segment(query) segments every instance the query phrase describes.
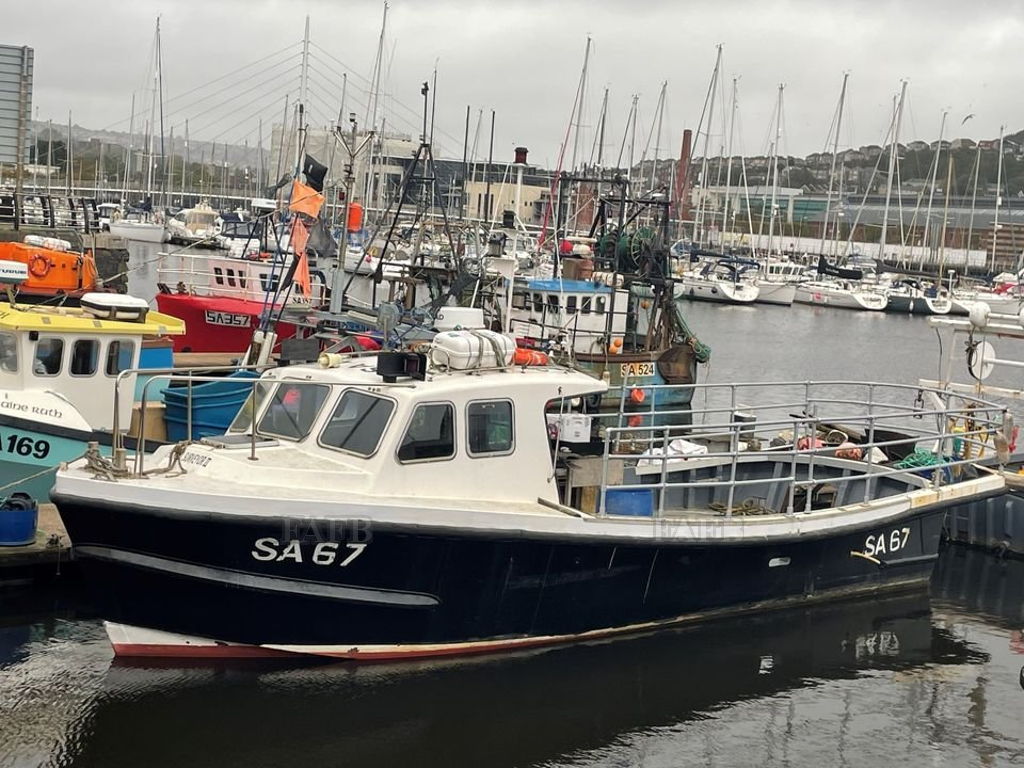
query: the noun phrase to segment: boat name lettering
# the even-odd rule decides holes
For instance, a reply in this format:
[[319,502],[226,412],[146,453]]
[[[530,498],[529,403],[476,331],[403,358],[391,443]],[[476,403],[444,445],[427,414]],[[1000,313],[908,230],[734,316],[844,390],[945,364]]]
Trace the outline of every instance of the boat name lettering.
[[320,542],[312,544],[295,539],[284,542],[272,537],[264,537],[256,540],[251,555],[255,560],[267,562],[272,561],[279,562],[291,560],[297,563],[310,562],[316,565],[325,566],[337,564],[341,567],[349,566],[369,546],[365,543],[348,542],[344,544],[345,550],[340,549],[342,544],[338,542]]
[[24,403],[11,400],[0,401],[0,409],[25,413],[30,413],[40,416],[51,417],[57,419],[63,419],[64,415],[61,409],[54,407],[45,407],[37,405],[31,405]]
[[250,317],[245,314],[239,314],[213,310],[205,310],[205,320],[207,324],[234,327],[241,327],[248,328],[250,325]]
[[189,464],[201,467],[206,467],[211,461],[212,457],[194,452],[186,452],[182,457],[181,462],[184,464]]
[[866,538],[864,546],[864,553],[871,556],[895,552],[906,547],[911,530],[908,526],[900,529],[894,529],[887,534],[883,532],[876,535],[870,535]]
[[653,376],[655,372],[655,366],[653,362],[633,362],[629,363],[620,363],[620,376],[624,378],[627,377],[636,377]]

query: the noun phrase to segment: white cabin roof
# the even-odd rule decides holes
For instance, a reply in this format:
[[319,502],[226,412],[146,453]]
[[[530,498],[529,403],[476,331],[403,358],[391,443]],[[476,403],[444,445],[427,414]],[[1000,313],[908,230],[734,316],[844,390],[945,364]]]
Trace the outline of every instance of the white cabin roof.
[[548,389],[550,398],[573,397],[605,391],[608,387],[605,383],[582,372],[559,366],[512,366],[502,369],[466,370],[441,371],[430,367],[424,382],[402,376],[393,384],[386,383],[376,372],[377,355],[352,357],[336,367],[325,368],[315,364],[295,365],[271,370],[262,376],[266,380],[298,380],[321,383],[386,389],[391,395],[400,398],[406,393],[414,393],[417,399],[427,396],[431,398],[456,397],[460,399],[479,391],[485,398],[497,392],[514,398],[516,394],[544,394],[541,390]]

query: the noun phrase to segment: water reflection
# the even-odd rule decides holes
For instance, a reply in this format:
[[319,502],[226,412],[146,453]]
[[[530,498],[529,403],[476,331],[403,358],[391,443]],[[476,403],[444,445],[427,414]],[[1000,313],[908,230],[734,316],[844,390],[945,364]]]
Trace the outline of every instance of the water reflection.
[[1020,593],[1024,564],[952,547],[940,558],[931,599],[924,593],[743,618],[647,636],[497,658],[398,665],[260,663],[183,666],[113,662],[99,623],[76,598],[36,593],[20,601],[0,596],[0,765],[209,766],[315,764],[357,766],[426,765],[667,765],[716,763],[728,765],[917,764],[934,762],[995,764],[1023,758],[1021,656],[1012,643],[1022,627]]
[[[78,699],[74,712],[30,708],[20,713],[27,719],[67,717],[48,738],[57,741],[54,763],[68,765],[234,765],[315,763],[355,765],[527,765],[614,746],[620,739],[698,724],[751,703],[785,701],[787,692],[812,691],[817,711],[836,718],[855,734],[864,724],[854,714],[846,683],[883,674],[911,678],[926,669],[984,664],[990,657],[954,632],[932,623],[927,596],[919,594],[900,598],[842,604],[719,623],[639,638],[498,658],[407,666],[304,665],[166,666],[111,663],[97,676],[103,661],[94,653],[102,640],[94,634],[78,653],[93,656],[87,664],[66,646],[57,653],[29,645],[34,664],[50,664],[52,678],[76,674],[95,687],[88,702]],[[766,739],[786,738],[787,709],[773,704]],[[19,681],[0,678],[0,690]],[[30,732],[44,736],[37,724]]]

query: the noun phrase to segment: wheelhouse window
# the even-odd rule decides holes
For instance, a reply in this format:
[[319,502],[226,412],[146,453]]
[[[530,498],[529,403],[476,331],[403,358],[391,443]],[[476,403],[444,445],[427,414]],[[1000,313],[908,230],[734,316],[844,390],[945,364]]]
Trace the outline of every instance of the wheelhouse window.
[[394,409],[394,403],[390,400],[355,390],[348,390],[341,397],[321,435],[320,440],[321,445],[366,457],[375,453]]
[[107,349],[105,368],[106,375],[111,376],[115,376],[123,371],[131,368],[133,363],[135,346],[134,341],[124,340],[112,340]]
[[96,371],[98,366],[99,350],[99,340],[79,339],[73,343],[70,364],[70,372],[72,376],[92,376]]
[[513,407],[510,400],[471,402],[467,408],[468,454],[475,457],[511,453],[514,447],[513,422]]
[[259,413],[267,397],[273,389],[273,386],[261,381],[256,383],[252,390],[235,417],[228,429],[229,433],[246,432],[250,427],[254,413]]
[[581,299],[581,313],[586,314],[590,314],[592,310],[592,296],[582,296]]
[[44,376],[55,376],[61,373],[64,343],[63,339],[52,337],[42,337],[36,343],[36,348],[32,371],[37,375]]
[[18,372],[18,357],[17,338],[14,334],[8,333],[0,333],[0,371],[13,372]]
[[301,382],[283,382],[274,390],[267,407],[258,424],[258,433],[296,441],[305,438],[309,433],[329,393],[329,387]]
[[454,406],[445,403],[423,404],[416,407],[398,450],[398,460],[404,463],[417,461],[446,459],[454,456],[455,451]]
[[566,312],[569,314],[576,314],[577,308],[577,296],[574,295],[566,297]]
[[604,314],[606,309],[606,298],[603,296],[596,296],[595,299],[595,306],[597,314]]

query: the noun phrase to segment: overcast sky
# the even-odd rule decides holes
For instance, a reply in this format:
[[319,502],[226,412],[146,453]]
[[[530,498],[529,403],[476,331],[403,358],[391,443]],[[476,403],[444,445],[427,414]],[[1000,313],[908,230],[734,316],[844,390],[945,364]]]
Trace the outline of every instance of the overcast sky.
[[[669,82],[659,157],[677,156],[682,128],[696,128],[715,60],[715,44],[723,43],[723,83],[727,100],[733,77],[740,77],[736,152],[766,154],[778,83],[785,83],[782,153],[801,155],[824,149],[844,71],[851,73],[841,147],[883,142],[901,77],[910,81],[901,141],[937,139],[942,108],[951,109],[946,137],[995,138],[1002,123],[1009,133],[1024,128],[1024,99],[1019,98],[1024,60],[1024,4],[1023,0],[909,1],[847,0],[842,2],[720,0],[695,4],[673,0],[504,0],[497,2],[391,0],[384,57],[384,120],[401,131],[417,133],[420,83],[438,69],[436,140],[443,156],[461,156],[466,106],[472,106],[471,133],[484,109],[478,154],[486,155],[490,109],[496,110],[495,159],[510,159],[514,145],[529,146],[532,162],[554,167],[569,122],[588,33],[593,41],[579,155],[590,157],[603,88],[610,88],[605,155],[618,156],[632,93],[640,94],[636,156],[641,154],[654,117],[661,81]],[[308,101],[311,123],[334,122],[340,106],[342,70],[350,73],[346,112],[354,109],[364,121],[367,86],[377,47],[383,3],[379,0],[109,0],[101,4],[67,0],[37,0],[31,3],[4,2],[1,42],[35,48],[34,104],[37,117],[65,124],[70,109],[76,125],[127,130],[133,90],[137,95],[136,131],[148,117],[149,70],[155,20],[161,14],[166,128],[181,134],[187,117],[193,137],[256,145],[260,115],[266,132],[283,117],[285,93],[297,98],[304,16],[310,14],[312,47]],[[722,123],[712,123],[712,147],[721,142]]]

